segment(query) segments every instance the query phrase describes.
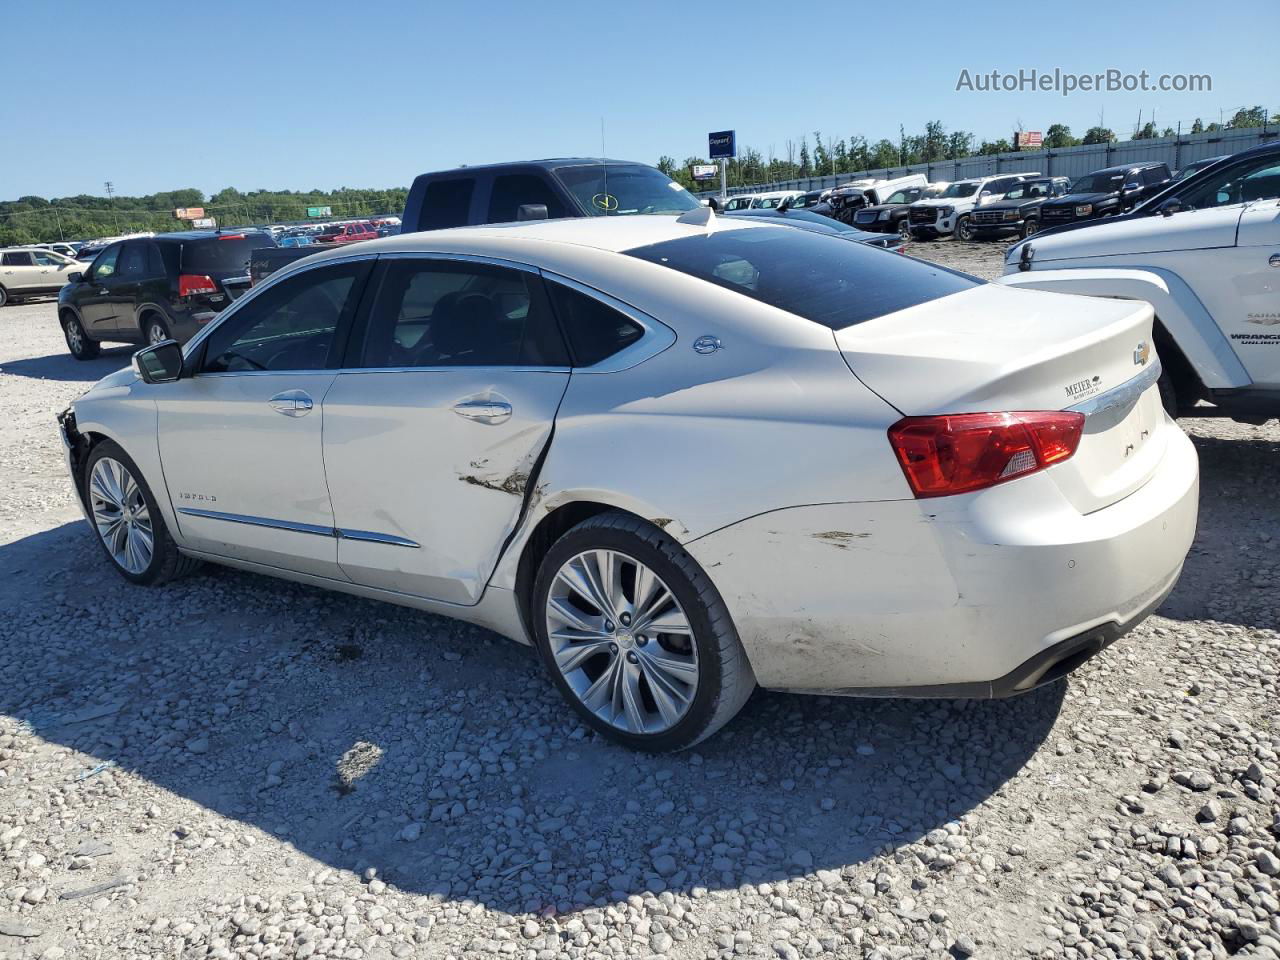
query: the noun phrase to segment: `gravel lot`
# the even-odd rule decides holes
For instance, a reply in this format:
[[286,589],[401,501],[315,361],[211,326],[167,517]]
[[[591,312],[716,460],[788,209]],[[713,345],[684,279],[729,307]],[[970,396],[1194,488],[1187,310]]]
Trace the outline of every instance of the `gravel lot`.
[[[1180,586],[1156,617],[1065,682],[1017,700],[990,703],[834,700],[758,693],[734,723],[696,751],[657,760],[602,743],[575,722],[528,651],[468,625],[215,567],[159,591],[129,586],[110,569],[74,505],[52,417],[92,381],[128,361],[127,347],[84,365],[67,356],[50,301],[0,309],[0,883],[0,958],[233,957],[726,957],[1280,957],[1280,633],[1280,427],[1185,419],[1202,457],[1201,529]],[[989,277],[998,273],[1001,244],[918,244],[914,251]]]

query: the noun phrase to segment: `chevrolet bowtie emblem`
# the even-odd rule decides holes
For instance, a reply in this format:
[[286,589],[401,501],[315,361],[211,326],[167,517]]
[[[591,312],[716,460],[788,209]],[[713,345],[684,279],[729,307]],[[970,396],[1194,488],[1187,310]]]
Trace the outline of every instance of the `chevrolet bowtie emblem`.
[[1144,341],[1140,343],[1136,348],[1133,355],[1133,361],[1135,365],[1141,366],[1146,365],[1150,357],[1150,348],[1148,343]]

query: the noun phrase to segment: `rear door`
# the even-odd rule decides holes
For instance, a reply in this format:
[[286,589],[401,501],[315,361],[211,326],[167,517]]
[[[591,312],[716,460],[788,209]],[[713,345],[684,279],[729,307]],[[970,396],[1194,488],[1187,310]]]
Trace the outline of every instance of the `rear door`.
[[505,542],[521,517],[529,481],[550,438],[555,415],[570,377],[568,358],[539,274],[529,268],[449,258],[394,256],[380,260],[371,308],[324,403],[324,458],[338,539],[338,561],[345,575],[358,584],[470,606],[478,601]]
[[39,285],[39,274],[32,252],[24,251],[7,251],[0,255],[0,284],[12,295],[37,292]]

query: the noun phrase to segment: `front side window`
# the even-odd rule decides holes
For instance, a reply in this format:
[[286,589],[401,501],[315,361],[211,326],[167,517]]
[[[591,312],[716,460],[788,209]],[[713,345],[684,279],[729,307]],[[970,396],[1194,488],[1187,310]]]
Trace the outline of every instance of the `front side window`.
[[200,370],[206,373],[299,370],[319,370],[327,367],[333,356],[337,329],[348,322],[369,266],[367,261],[308,270],[279,282],[247,303],[210,334],[205,347],[205,361]]
[[116,272],[117,264],[123,245],[116,244],[107,248],[97,257],[90,271],[94,280],[104,280],[113,276]]
[[976,193],[979,185],[973,182],[957,182],[949,185],[939,196],[948,199],[969,197]]
[[819,233],[783,227],[764,227],[755,229],[725,230],[667,241],[627,251],[632,256],[674,269],[829,327],[840,329],[977,286],[976,279],[933,265]]
[[406,259],[389,261],[383,271],[368,323],[368,331],[356,366],[365,368],[467,366],[568,366],[568,356],[538,277],[528,272],[489,265],[447,261]]
[[33,258],[31,253],[26,251],[4,253],[2,259],[0,259],[0,265],[7,266],[29,266],[33,265]]
[[491,223],[501,223],[517,221],[520,206],[527,204],[539,204],[546,205],[548,219],[563,218],[566,214],[563,205],[543,177],[527,174],[512,174],[495,177],[491,193],[487,221]]
[[1280,195],[1280,165],[1272,155],[1248,163],[1233,165],[1208,177],[1204,182],[1181,196],[1183,208],[1193,209],[1244,203],[1262,199],[1273,199]]
[[575,197],[586,214],[593,216],[648,214],[679,214],[698,208],[699,202],[689,192],[656,169],[642,164],[608,163],[593,163],[554,168],[554,174]]
[[1123,173],[1095,173],[1078,178],[1071,186],[1071,192],[1077,194],[1102,193],[1110,193],[1119,191],[1123,187],[1124,177]]

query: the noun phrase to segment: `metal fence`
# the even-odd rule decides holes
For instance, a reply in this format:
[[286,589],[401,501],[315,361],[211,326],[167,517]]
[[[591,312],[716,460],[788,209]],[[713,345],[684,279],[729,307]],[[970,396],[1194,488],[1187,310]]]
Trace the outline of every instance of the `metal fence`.
[[[1280,136],[1280,130],[1263,127],[1219,131],[1210,133],[1031,151],[1010,152],[824,176],[811,177],[728,188],[729,195],[777,190],[821,190],[861,178],[887,179],[923,172],[930,182],[949,181],[1007,173],[1030,172],[1074,178],[1102,168],[1132,162],[1164,161],[1173,171],[1193,161],[1237,152]],[[698,196],[715,196],[719,191],[701,191]]]

